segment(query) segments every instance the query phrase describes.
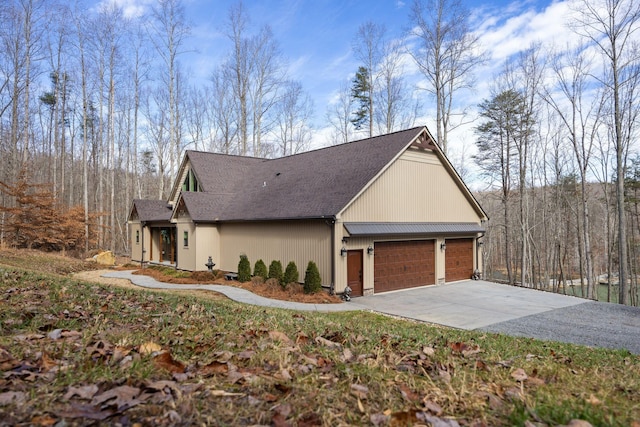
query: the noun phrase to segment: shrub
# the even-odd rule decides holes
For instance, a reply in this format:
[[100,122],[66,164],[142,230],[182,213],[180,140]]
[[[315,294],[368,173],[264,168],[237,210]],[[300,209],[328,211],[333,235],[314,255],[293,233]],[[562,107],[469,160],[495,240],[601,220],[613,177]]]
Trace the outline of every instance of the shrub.
[[268,273],[266,265],[262,259],[259,259],[255,264],[254,268],[254,272],[253,275],[256,276],[260,277],[264,280],[268,279],[267,278]]
[[240,255],[240,260],[238,266],[238,282],[246,282],[251,280],[251,268],[250,263],[246,255],[242,254],[244,255]]
[[268,278],[272,279],[276,279],[278,282],[283,288],[286,287],[286,283],[283,283],[284,278],[283,275],[282,263],[277,260],[272,261],[272,262],[269,267]]
[[304,288],[304,292],[308,294],[316,293],[321,290],[321,279],[317,265],[311,260],[308,265],[305,273]]
[[299,279],[299,274],[295,262],[291,261],[292,262],[289,262],[285,270],[284,275],[284,283],[286,284],[293,283],[297,283]]

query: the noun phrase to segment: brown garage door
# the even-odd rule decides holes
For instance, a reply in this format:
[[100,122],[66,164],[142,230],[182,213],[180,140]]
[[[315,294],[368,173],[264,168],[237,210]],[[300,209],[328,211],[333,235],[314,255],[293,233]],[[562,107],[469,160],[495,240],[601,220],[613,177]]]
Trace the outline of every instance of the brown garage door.
[[446,282],[470,279],[473,273],[473,239],[446,239],[445,266],[445,278]]
[[375,243],[374,258],[374,293],[435,284],[435,256],[433,239],[424,241],[380,242]]

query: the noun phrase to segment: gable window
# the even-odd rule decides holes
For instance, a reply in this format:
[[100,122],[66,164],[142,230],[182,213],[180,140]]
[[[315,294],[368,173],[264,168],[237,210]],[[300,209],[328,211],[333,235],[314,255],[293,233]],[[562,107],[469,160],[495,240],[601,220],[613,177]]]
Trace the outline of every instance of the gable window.
[[183,243],[184,247],[188,247],[188,231],[184,231],[183,234]]
[[136,230],[136,235],[135,239],[137,245],[138,244],[140,243],[140,230]]
[[195,176],[195,175],[192,170],[189,170],[186,176],[182,186],[182,191],[189,192],[196,192],[200,191],[199,189],[199,185]]

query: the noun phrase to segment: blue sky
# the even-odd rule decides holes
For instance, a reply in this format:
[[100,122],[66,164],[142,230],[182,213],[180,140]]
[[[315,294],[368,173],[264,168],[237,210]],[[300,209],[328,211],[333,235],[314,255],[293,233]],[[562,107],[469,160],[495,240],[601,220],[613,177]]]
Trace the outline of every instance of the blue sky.
[[[325,113],[344,81],[350,81],[359,65],[351,51],[352,42],[359,26],[364,22],[371,21],[386,26],[388,37],[403,38],[408,28],[411,0],[245,0],[244,4],[252,25],[257,28],[269,23],[288,63],[289,77],[300,81],[313,100],[315,107],[314,125],[316,129],[313,146],[325,145],[329,129],[326,124]],[[514,1],[496,0],[465,1],[471,13],[471,23],[490,59],[486,65],[476,70],[477,83],[473,91],[463,94],[458,100],[461,108],[474,108],[484,99],[490,97],[490,85],[506,59],[538,42],[548,46],[566,45],[569,40],[576,37],[567,26],[570,13],[569,1],[533,0]],[[224,33],[229,9],[237,0],[184,0],[186,16],[191,28],[189,47],[192,51],[181,59],[182,68],[195,80],[206,80],[231,47]],[[456,164],[465,156],[468,162],[474,148],[473,124],[450,133],[450,158]],[[425,124],[435,132],[434,120],[435,113],[433,100],[425,93],[422,116],[416,124]],[[156,0],[102,0],[116,2],[131,13],[148,7]],[[418,85],[423,77],[407,58],[405,70],[407,80]]]

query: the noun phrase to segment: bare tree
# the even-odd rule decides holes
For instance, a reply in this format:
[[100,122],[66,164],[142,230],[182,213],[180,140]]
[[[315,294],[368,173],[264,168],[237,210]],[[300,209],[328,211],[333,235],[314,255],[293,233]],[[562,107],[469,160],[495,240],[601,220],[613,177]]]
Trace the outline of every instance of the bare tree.
[[331,101],[327,109],[326,117],[332,128],[331,143],[333,145],[349,142],[352,136],[351,111],[352,113],[353,100],[348,82],[344,82],[336,95],[336,99]]
[[279,146],[281,155],[285,156],[298,153],[307,148],[311,138],[311,130],[309,124],[309,120],[313,112],[313,104],[311,99],[303,90],[302,85],[298,82],[290,82],[278,104],[277,115],[277,127],[275,133]]
[[211,81],[211,95],[209,98],[211,102],[211,122],[214,124],[216,145],[214,148],[225,154],[231,154],[236,151],[232,147],[237,137],[239,128],[238,117],[240,110],[237,106],[232,85],[233,77],[229,67],[220,67],[212,74]]
[[592,67],[585,51],[580,49],[571,49],[563,54],[556,54],[551,67],[555,76],[554,86],[544,89],[544,99],[552,108],[566,129],[572,147],[580,178],[581,208],[584,255],[587,290],[586,297],[591,298],[596,297],[597,285],[594,275],[592,251],[590,237],[590,217],[587,186],[589,169],[591,165],[591,158],[595,145],[600,127],[604,100],[601,93],[596,93],[589,99],[589,91],[594,82],[592,80]]
[[378,88],[374,93],[375,103],[377,107],[374,112],[374,117],[379,133],[389,133],[399,129],[413,127],[421,106],[419,99],[414,99],[409,87],[403,77],[402,56],[403,46],[399,41],[393,40],[385,43],[383,57],[379,65],[379,81]]
[[577,17],[572,29],[582,36],[602,54],[606,61],[606,73],[600,78],[609,95],[611,121],[616,157],[616,203],[618,211],[618,231],[619,303],[629,304],[628,279],[627,226],[624,201],[624,182],[626,163],[626,154],[632,134],[625,129],[635,127],[638,123],[625,121],[625,113],[628,120],[631,116],[629,112],[625,112],[624,95],[633,88],[639,72],[637,64],[640,59],[640,53],[633,37],[640,28],[640,3],[632,0],[604,0],[595,2],[584,0],[578,0],[575,6]]
[[167,93],[166,103],[168,118],[168,127],[170,146],[169,171],[175,174],[181,155],[183,141],[180,140],[179,117],[179,99],[178,95],[179,85],[179,67],[178,58],[180,54],[184,53],[184,44],[190,33],[190,28],[185,24],[184,9],[181,0],[158,0],[156,6],[152,8],[152,18],[149,23],[153,43],[163,63],[161,71],[161,78],[164,89]]
[[409,33],[417,39],[418,45],[410,52],[423,75],[427,78],[429,85],[428,91],[434,95],[436,100],[436,139],[446,154],[448,147],[448,133],[457,126],[452,123],[454,97],[460,91],[472,86],[474,68],[482,62],[483,58],[477,54],[478,48],[478,38],[471,30],[468,23],[469,13],[460,0],[414,0],[410,15],[411,29]]
[[384,37],[386,30],[384,25],[377,24],[371,21],[368,21],[360,26],[354,40],[352,49],[357,59],[367,71],[366,77],[368,90],[365,96],[367,97],[366,102],[367,107],[369,131],[368,137],[373,137],[374,121],[374,94],[377,87],[378,71],[378,67],[384,55]]

